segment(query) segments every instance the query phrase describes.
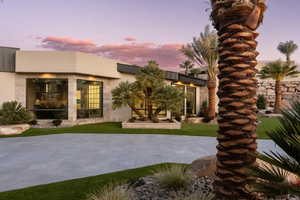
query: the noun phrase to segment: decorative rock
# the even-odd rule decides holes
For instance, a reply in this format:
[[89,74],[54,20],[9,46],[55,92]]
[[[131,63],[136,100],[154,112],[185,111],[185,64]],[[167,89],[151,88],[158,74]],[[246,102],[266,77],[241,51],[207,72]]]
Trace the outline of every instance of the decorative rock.
[[0,135],[15,135],[20,134],[29,129],[30,127],[30,125],[26,124],[19,124],[15,125],[1,125],[0,128]]

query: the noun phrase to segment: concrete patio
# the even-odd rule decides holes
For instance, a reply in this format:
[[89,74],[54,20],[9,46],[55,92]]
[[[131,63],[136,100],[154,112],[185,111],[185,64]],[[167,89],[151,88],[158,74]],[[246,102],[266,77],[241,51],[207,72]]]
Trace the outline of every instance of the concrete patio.
[[[166,162],[189,163],[198,158],[215,153],[216,139],[213,137],[171,136],[165,135],[132,135],[110,134],[61,134],[55,135],[29,137],[7,138],[0,139],[0,175],[1,179],[0,184],[0,191],[5,191],[37,185],[90,176],[122,170]],[[259,151],[265,151],[276,150],[272,141],[264,140],[259,140]]]

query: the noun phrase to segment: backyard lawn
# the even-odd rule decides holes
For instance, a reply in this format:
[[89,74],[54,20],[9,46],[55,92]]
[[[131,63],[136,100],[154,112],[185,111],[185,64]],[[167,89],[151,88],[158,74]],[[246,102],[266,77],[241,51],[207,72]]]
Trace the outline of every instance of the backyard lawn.
[[[106,122],[108,123],[103,123],[83,125],[76,126],[64,128],[40,129],[34,128],[30,129],[21,135],[15,136],[0,136],[0,137],[13,137],[32,136],[47,135],[51,134],[68,133],[97,133],[102,134],[100,133],[109,134],[115,133],[122,134],[155,134],[176,135],[199,136],[216,136],[218,127],[215,125],[191,124],[183,124],[182,130],[170,130],[148,129],[121,129],[121,122]],[[265,133],[273,129],[279,125],[277,118],[258,118],[261,122],[258,127],[257,134],[259,139],[267,139],[268,137]]]
[[88,195],[100,189],[107,184],[120,183],[128,182],[128,181],[153,174],[154,171],[166,166],[175,164],[166,163],[134,169],[117,172],[90,177],[83,178],[79,179],[75,179],[61,182],[31,187],[23,189],[10,191],[6,192],[0,192],[0,200],[85,200]]

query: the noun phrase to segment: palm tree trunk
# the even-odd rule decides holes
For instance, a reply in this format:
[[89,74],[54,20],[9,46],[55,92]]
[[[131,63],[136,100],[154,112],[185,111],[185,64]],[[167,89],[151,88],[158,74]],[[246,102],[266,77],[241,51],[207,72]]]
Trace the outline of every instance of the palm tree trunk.
[[256,104],[256,96],[257,80],[255,79],[256,71],[255,67],[257,64],[256,58],[258,54],[256,50],[257,44],[255,40],[258,35],[255,31],[259,26],[265,6],[261,1],[242,1],[238,0],[226,1],[222,1],[212,0],[213,11],[212,12],[212,17],[215,27],[218,31],[219,39],[219,51],[220,55],[219,64],[219,86],[218,95],[220,100],[219,107],[219,122],[217,153],[217,164],[216,179],[214,183],[214,187],[216,195],[216,199],[228,199],[232,200],[255,199],[255,195],[248,191],[248,184],[251,179],[247,172],[250,165],[254,165],[256,160],[250,153],[254,153],[257,149],[256,136],[256,130],[257,122],[256,113],[257,109]]
[[281,82],[280,80],[276,80],[275,85],[275,101],[274,112],[276,113],[280,113],[282,102],[282,95],[281,86]]
[[210,119],[214,119],[215,118],[216,110],[216,80],[209,79],[207,85],[208,90],[209,106],[208,105],[209,110],[208,115]]
[[136,108],[134,105],[129,105],[129,106],[133,112],[137,114],[138,115],[140,119],[144,118],[144,115],[137,109]]

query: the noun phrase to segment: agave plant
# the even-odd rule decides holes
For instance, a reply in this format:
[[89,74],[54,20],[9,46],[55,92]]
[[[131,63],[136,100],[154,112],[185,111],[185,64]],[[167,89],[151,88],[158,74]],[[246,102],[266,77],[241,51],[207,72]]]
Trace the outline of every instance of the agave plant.
[[26,108],[21,105],[23,104],[16,102],[18,101],[11,101],[7,102],[4,102],[0,111],[0,124],[8,125],[11,124],[18,124],[27,123],[31,121],[34,117],[32,113],[31,112],[26,110]]
[[300,102],[298,102],[293,104],[290,108],[282,111],[283,116],[280,120],[280,127],[268,133],[269,137],[275,142],[277,146],[281,148],[282,152],[276,152],[272,151],[269,153],[258,154],[259,159],[266,163],[255,167],[251,167],[253,173],[251,174],[255,177],[259,179],[253,184],[255,191],[264,193],[268,196],[277,196],[291,194],[300,197]]

